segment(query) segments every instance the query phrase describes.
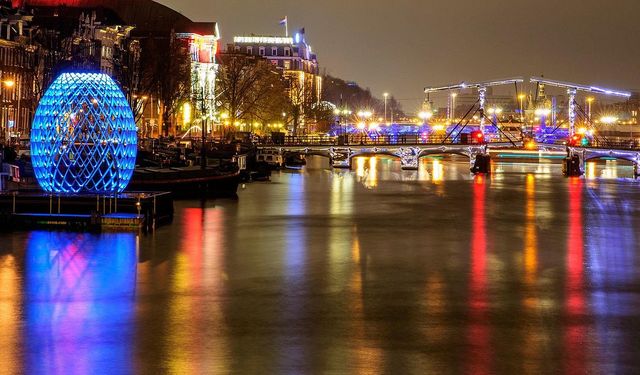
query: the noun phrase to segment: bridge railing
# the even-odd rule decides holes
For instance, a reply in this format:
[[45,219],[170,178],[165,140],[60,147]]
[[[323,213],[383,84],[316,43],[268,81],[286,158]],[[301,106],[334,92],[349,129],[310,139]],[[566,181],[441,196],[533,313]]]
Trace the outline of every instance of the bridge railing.
[[606,149],[627,150],[635,150],[640,151],[640,145],[634,140],[605,140],[599,139],[601,140],[595,140],[590,144],[585,147],[592,148]]
[[[482,144],[476,140],[469,137],[465,139],[459,137],[453,138],[451,137],[447,138],[443,135],[434,135],[424,136],[415,134],[385,135],[379,135],[375,136],[355,134],[350,134],[331,137],[325,136],[286,136],[275,139],[267,138],[260,145],[289,146],[341,146],[358,145],[373,146],[406,145],[439,145]],[[508,142],[508,139],[495,138],[491,142]]]
[[[589,144],[585,145],[578,144],[576,147],[592,149],[602,149],[621,150],[636,151],[640,152],[640,144],[632,140],[606,140],[601,139],[597,140],[592,140]],[[562,147],[566,147],[566,143],[541,143],[544,144],[548,144]]]

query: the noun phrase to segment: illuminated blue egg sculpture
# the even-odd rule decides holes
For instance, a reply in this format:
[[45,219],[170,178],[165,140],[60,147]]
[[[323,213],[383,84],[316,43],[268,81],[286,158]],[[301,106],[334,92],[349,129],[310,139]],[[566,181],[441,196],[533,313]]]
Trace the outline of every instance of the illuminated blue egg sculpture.
[[124,191],[132,176],[137,152],[137,133],[132,111],[124,95],[118,86],[108,75],[100,73],[62,73],[49,87],[40,101],[33,121],[31,133],[31,152],[34,171],[37,181],[44,191],[55,193],[115,193]]

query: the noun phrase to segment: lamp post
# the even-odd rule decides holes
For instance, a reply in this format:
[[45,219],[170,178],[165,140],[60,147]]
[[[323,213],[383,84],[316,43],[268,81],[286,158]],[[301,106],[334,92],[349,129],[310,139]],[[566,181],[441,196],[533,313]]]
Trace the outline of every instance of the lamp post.
[[[18,79],[17,86],[17,113],[15,117],[14,116],[15,125],[17,129],[18,133],[20,133],[20,114],[21,92],[21,87],[20,82]],[[3,83],[7,88],[12,88],[16,85],[16,81],[14,80],[4,80]],[[10,131],[8,128],[7,130],[9,133],[9,139],[10,137]]]
[[450,120],[452,123],[455,119],[455,102],[457,95],[457,93],[451,93],[451,103],[450,116]]
[[492,115],[493,122],[496,124],[498,123],[498,114],[499,116],[502,112],[502,108],[498,107],[492,107],[488,109],[487,112]]
[[632,146],[635,147],[635,142],[633,138],[633,127],[636,123],[636,120],[638,112],[636,110],[632,110],[631,112],[632,118],[629,123],[630,123],[630,134],[632,142]]
[[547,108],[537,108],[534,113],[540,120],[540,126],[542,127],[546,127],[546,123],[547,117],[551,112],[551,110]]
[[387,123],[387,99],[389,95],[386,91],[383,95],[384,99],[384,123]]
[[588,97],[587,100],[587,114],[588,120],[591,124],[592,116],[592,110],[591,112],[592,105],[593,100],[594,102],[594,97]]
[[525,128],[524,119],[523,101],[526,96],[525,94],[521,94],[519,95],[518,96],[520,109],[520,113],[521,129],[524,128]]
[[143,103],[142,104],[141,113],[142,111],[142,123],[144,126],[144,128],[143,135],[147,133],[146,122],[145,112],[146,108],[146,103],[148,99],[148,96],[144,95],[141,98]]
[[433,113],[430,111],[422,111],[418,113],[418,117],[422,120],[422,124],[425,125],[429,119],[433,116]]
[[366,132],[367,124],[369,120],[373,115],[373,112],[372,112],[368,110],[362,110],[364,111],[359,111],[357,114],[360,119],[361,119],[358,123],[358,129],[360,129],[362,133],[361,136],[362,137],[360,143],[363,144],[364,142],[364,135]]

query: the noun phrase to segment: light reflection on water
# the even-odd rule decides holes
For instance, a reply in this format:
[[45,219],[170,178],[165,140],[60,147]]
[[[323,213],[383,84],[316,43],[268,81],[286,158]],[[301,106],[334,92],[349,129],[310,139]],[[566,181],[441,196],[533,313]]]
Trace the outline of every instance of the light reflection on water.
[[35,231],[29,235],[25,249],[24,315],[24,370],[29,373],[87,374],[101,369],[110,373],[130,373],[133,344],[133,320],[137,256],[137,239],[135,234],[104,234],[99,237],[94,235]]
[[3,234],[1,239],[11,247],[0,247],[0,349],[11,358],[2,370],[12,373],[104,373],[262,373],[546,373],[559,372],[625,373],[640,366],[636,333],[640,323],[640,248],[636,241],[638,188],[628,164],[603,161],[587,163],[585,178],[562,178],[560,164],[495,163],[493,176],[470,176],[465,158],[436,156],[421,159],[418,171],[402,171],[398,161],[387,157],[361,157],[354,159],[353,170],[330,170],[326,159],[310,158],[304,170],[275,172],[271,183],[248,184],[237,201],[177,202],[175,223],[150,235],[114,234],[95,235],[37,231],[24,234]]

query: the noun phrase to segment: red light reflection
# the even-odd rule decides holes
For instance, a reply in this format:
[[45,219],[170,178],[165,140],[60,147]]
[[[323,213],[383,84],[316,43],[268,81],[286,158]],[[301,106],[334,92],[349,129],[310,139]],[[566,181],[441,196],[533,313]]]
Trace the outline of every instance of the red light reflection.
[[565,373],[578,374],[585,373],[585,346],[586,332],[584,323],[580,322],[581,317],[586,313],[585,300],[583,285],[584,278],[583,269],[584,249],[582,215],[582,193],[583,183],[580,178],[572,178],[569,182],[568,190],[569,200],[567,249],[566,264],[567,270],[566,274],[565,311],[567,328],[564,334],[564,343]]
[[467,372],[475,374],[486,374],[491,373],[491,342],[488,311],[486,262],[487,241],[485,215],[485,177],[478,174],[475,178],[473,186],[473,212],[471,240],[471,255],[469,295],[469,302],[470,306],[468,340],[471,351],[467,360]]

